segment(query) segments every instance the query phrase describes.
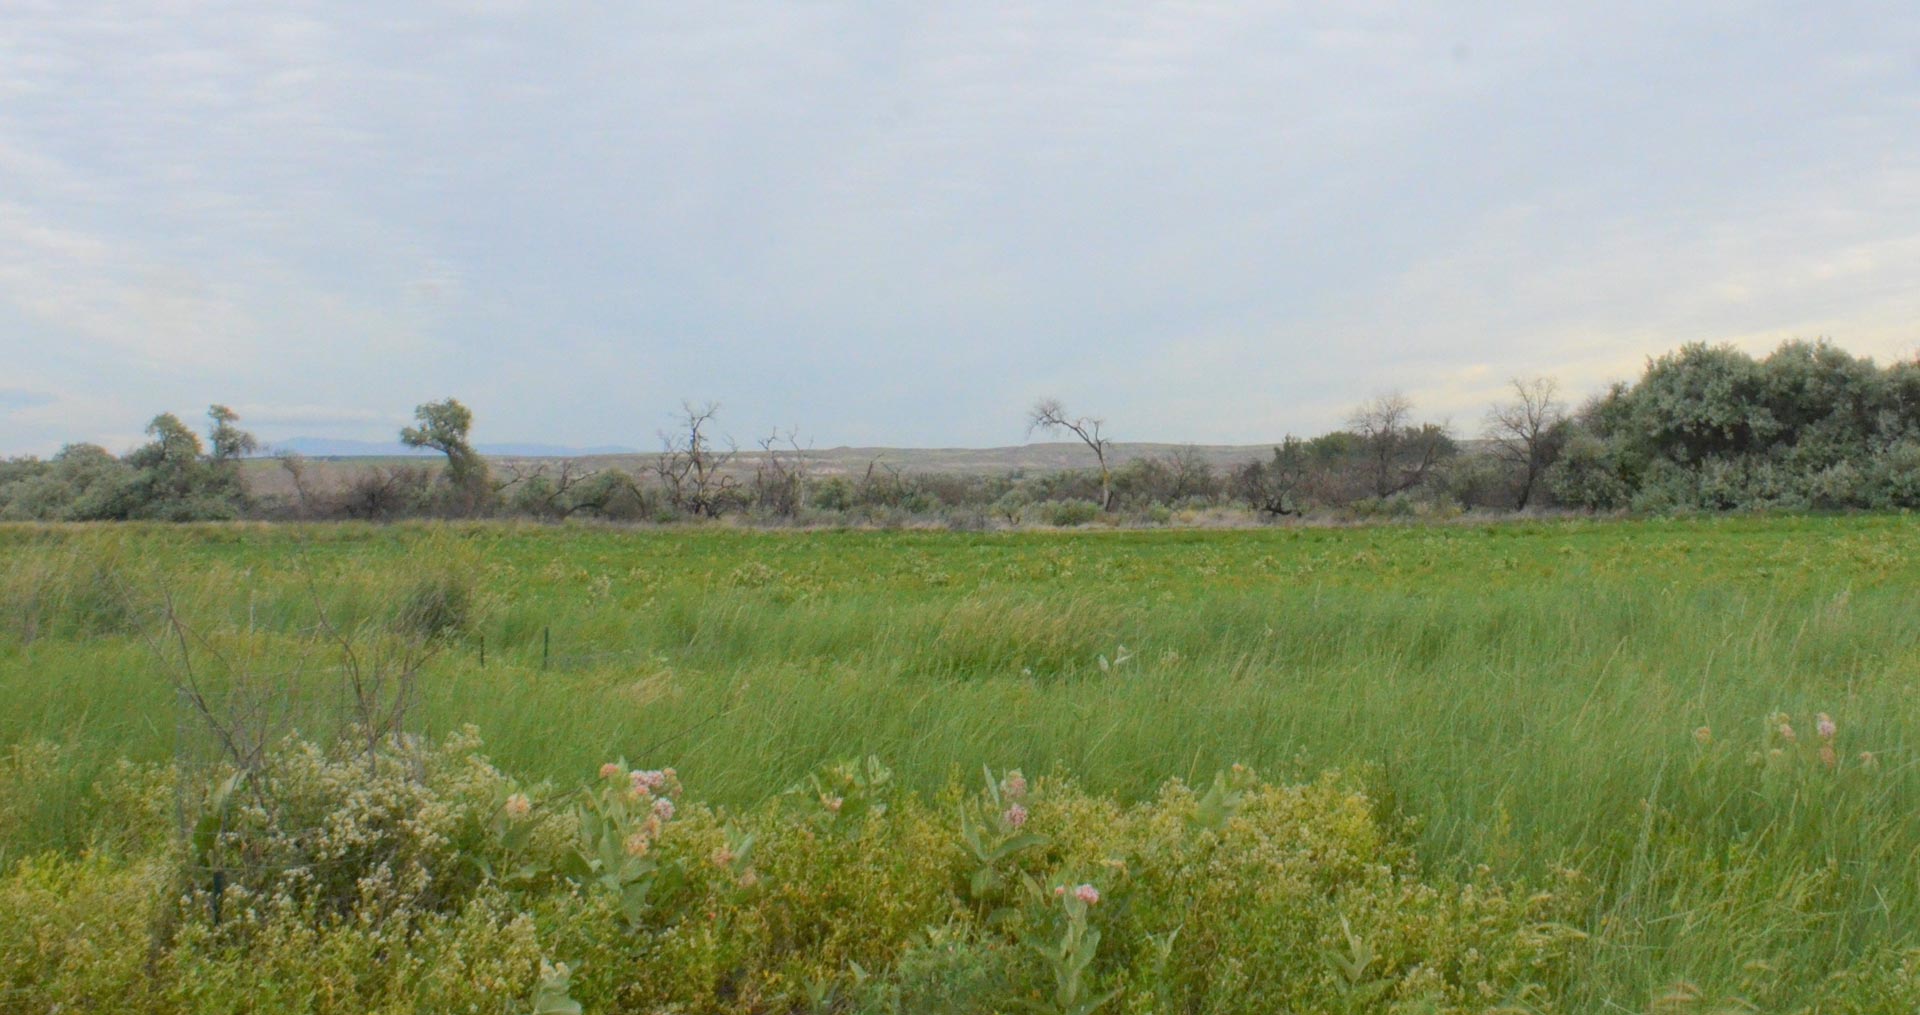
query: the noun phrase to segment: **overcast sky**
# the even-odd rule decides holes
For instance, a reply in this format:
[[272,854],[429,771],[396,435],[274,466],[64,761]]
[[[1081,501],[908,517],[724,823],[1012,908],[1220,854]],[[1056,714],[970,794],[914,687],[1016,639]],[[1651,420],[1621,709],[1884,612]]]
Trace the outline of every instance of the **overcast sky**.
[[1329,428],[1357,401],[1392,387],[1468,432],[1508,376],[1549,373],[1576,395],[1637,373],[1646,356],[1695,339],[1765,350],[1787,337],[1825,337],[1885,361],[1920,350],[1920,5],[1596,2],[1585,12],[1525,13],[1530,5],[1354,3],[684,3],[8,0],[0,4],[0,453],[45,453],[72,439],[130,447],[151,415],[228,402],[264,437],[389,438],[418,402],[454,394],[476,410],[476,440],[650,446],[680,399],[717,400],[735,437],[796,424],[812,444],[1003,445],[1023,440],[1022,409],[1043,394],[1106,417],[1115,438],[1245,444]]

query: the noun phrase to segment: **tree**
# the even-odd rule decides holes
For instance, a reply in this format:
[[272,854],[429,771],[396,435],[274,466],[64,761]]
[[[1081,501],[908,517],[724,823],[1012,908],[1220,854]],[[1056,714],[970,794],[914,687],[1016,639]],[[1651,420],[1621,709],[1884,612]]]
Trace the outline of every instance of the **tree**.
[[296,451],[286,450],[275,456],[294,489],[297,500],[297,510],[300,517],[306,517],[310,514],[312,506],[312,496],[305,457]]
[[656,469],[674,509],[698,516],[717,517],[733,498],[737,481],[723,471],[737,452],[730,444],[724,452],[716,448],[708,431],[720,408],[717,403],[709,403],[697,409],[690,403],[683,403],[681,419],[674,432],[662,432],[663,451],[655,461]]
[[1366,451],[1374,495],[1383,498],[1423,483],[1434,465],[1454,451],[1453,443],[1444,426],[1429,423],[1416,426],[1411,421],[1413,402],[1401,392],[1390,392],[1364,403],[1353,412],[1348,421],[1349,427],[1361,440]]
[[145,431],[153,440],[130,453],[128,462],[138,473],[136,506],[132,509],[135,516],[178,518],[183,516],[174,507],[190,502],[204,485],[202,446],[199,437],[172,413],[162,413],[151,420]]
[[1112,476],[1107,457],[1112,443],[1102,436],[1103,420],[1095,417],[1071,416],[1057,398],[1045,398],[1035,403],[1029,412],[1027,433],[1030,437],[1036,430],[1056,431],[1064,430],[1073,434],[1095,454],[1100,474],[1103,513],[1110,509],[1112,498]]
[[261,446],[253,434],[235,426],[240,417],[226,405],[214,404],[209,407],[207,415],[212,424],[209,431],[212,459],[219,463],[233,462],[255,451]]
[[797,426],[783,435],[778,428],[758,442],[762,452],[756,463],[752,494],[757,505],[772,516],[789,518],[798,514],[801,507],[807,479],[807,464],[805,454],[797,444]]
[[1528,379],[1514,378],[1511,383],[1515,393],[1513,401],[1493,406],[1487,414],[1485,437],[1495,445],[1495,454],[1510,465],[1521,478],[1516,509],[1525,510],[1547,470],[1557,458],[1567,439],[1569,428],[1565,407],[1556,397],[1557,383],[1545,376]]
[[1257,511],[1274,516],[1298,515],[1302,513],[1300,495],[1310,467],[1306,445],[1299,438],[1289,435],[1274,449],[1271,461],[1250,461],[1234,472],[1232,480],[1234,493]]
[[447,458],[446,478],[466,502],[463,506],[471,510],[487,492],[488,472],[484,459],[473,449],[468,440],[472,419],[472,412],[456,399],[450,397],[441,401],[421,404],[415,408],[415,417],[420,425],[403,428],[400,433],[401,442],[410,447],[428,448],[442,452]]

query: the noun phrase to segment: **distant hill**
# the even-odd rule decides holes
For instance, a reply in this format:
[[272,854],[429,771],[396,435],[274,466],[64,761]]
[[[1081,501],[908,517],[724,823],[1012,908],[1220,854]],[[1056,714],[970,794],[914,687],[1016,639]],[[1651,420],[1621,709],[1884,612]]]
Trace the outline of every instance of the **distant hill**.
[[[273,444],[267,453],[293,452],[313,458],[434,457],[440,455],[437,451],[409,447],[397,442],[363,441],[329,438],[297,437]],[[477,449],[484,455],[509,458],[582,457],[628,455],[641,453],[636,448],[614,445],[579,447],[530,443],[478,444]]]

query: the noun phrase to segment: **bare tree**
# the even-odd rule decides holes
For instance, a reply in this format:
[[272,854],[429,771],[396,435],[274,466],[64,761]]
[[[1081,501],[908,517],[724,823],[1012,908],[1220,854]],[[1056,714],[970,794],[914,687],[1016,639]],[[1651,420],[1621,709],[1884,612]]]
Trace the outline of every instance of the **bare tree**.
[[344,509],[350,518],[380,520],[392,517],[425,502],[432,480],[431,474],[424,468],[405,466],[388,467],[374,466],[359,473],[348,485],[342,495]]
[[1496,455],[1510,464],[1522,478],[1516,508],[1525,510],[1543,474],[1557,457],[1566,437],[1568,419],[1565,406],[1557,398],[1557,383],[1550,378],[1536,377],[1529,379],[1514,378],[1511,382],[1515,395],[1513,401],[1493,406],[1486,416],[1485,437],[1494,443]]
[[618,489],[616,485],[589,482],[603,473],[570,458],[560,459],[557,469],[547,462],[539,462],[529,467],[517,462],[505,462],[500,468],[507,479],[495,487],[497,495],[513,489],[512,503],[515,508],[542,518],[563,520],[582,510],[599,511]]
[[1070,415],[1057,398],[1045,398],[1035,403],[1029,412],[1027,432],[1029,436],[1037,430],[1057,431],[1064,430],[1073,434],[1095,453],[1100,473],[1102,496],[1101,508],[1103,512],[1110,509],[1112,498],[1112,479],[1108,459],[1111,442],[1102,436],[1103,419],[1092,417]]
[[307,459],[296,451],[286,450],[279,453],[276,457],[283,471],[287,474],[296,494],[299,516],[304,519],[311,514],[312,498],[307,470]]
[[1413,403],[1405,394],[1395,391],[1376,397],[1358,407],[1348,419],[1348,426],[1361,440],[1367,454],[1374,495],[1383,498],[1423,483],[1435,463],[1453,451],[1453,443],[1444,426],[1429,423],[1416,426],[1411,422]]
[[756,465],[752,491],[755,502],[763,509],[778,517],[793,517],[801,508],[807,473],[806,456],[797,443],[797,426],[783,435],[778,428],[758,442],[762,453]]
[[723,451],[716,448],[709,431],[719,409],[718,403],[709,403],[697,409],[690,403],[683,403],[681,420],[675,432],[662,432],[663,451],[654,464],[674,508],[699,516],[717,517],[733,497],[737,482],[723,471],[737,453],[731,444]]

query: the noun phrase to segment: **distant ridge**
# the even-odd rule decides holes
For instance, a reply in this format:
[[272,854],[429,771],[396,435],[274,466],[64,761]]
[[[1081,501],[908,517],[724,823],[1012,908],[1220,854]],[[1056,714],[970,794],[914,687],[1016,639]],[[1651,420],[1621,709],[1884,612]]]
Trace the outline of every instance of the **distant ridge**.
[[[364,441],[330,438],[297,437],[276,442],[267,450],[267,454],[290,452],[313,458],[424,457],[436,457],[441,453],[427,449],[412,448],[397,442]],[[503,457],[586,457],[640,454],[637,448],[613,445],[578,447],[531,443],[478,444],[476,450],[485,455]]]

